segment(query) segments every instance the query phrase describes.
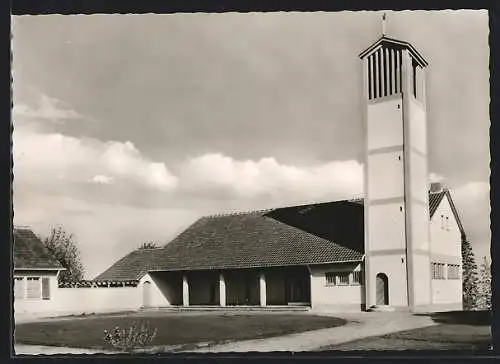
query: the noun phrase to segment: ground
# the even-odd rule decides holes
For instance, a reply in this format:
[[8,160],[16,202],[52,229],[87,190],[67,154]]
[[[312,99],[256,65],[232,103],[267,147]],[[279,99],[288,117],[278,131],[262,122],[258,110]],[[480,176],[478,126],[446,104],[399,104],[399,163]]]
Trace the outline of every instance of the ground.
[[180,351],[210,352],[287,351],[360,350],[444,350],[485,350],[491,342],[490,321],[490,312],[459,312],[428,314],[414,314],[402,312],[384,313],[373,313],[363,312],[347,314],[327,314],[323,317],[310,313],[263,313],[233,312],[229,313],[215,312],[209,313],[191,312],[175,313],[158,312],[92,316],[79,318],[52,319],[34,323],[17,324],[16,339],[21,343],[67,346],[66,348],[28,346],[16,344],[16,354],[90,353],[84,349],[68,348],[72,346],[82,348],[103,347],[102,336],[103,330],[118,326],[127,326],[134,321],[147,320],[160,328],[160,333],[151,352]]
[[384,335],[376,336],[322,348],[324,350],[470,350],[474,351],[487,349],[491,343],[491,320],[490,313],[485,311],[477,312],[453,312],[432,314],[428,315],[437,324],[432,326],[400,331]]
[[15,338],[17,343],[23,344],[102,349],[112,349],[103,341],[104,329],[111,330],[117,326],[121,328],[128,328],[134,323],[149,321],[152,327],[158,327],[158,334],[151,345],[168,346],[194,344],[201,342],[215,344],[232,341],[280,336],[301,332],[341,326],[345,324],[346,320],[335,317],[326,317],[307,314],[290,313],[284,314],[273,313],[245,314],[239,314],[227,313],[223,314],[207,313],[200,314],[158,313],[135,313],[118,315],[96,315],[87,317],[45,320],[40,322],[25,323],[16,325]]

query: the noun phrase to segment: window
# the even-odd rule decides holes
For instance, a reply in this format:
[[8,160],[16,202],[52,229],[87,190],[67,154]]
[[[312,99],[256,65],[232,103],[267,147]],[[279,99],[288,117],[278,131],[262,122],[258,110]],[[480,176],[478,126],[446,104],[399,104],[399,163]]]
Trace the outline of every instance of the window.
[[24,299],[25,293],[25,282],[24,278],[20,277],[15,277],[14,280],[14,298],[19,300],[20,299]]
[[456,264],[448,264],[448,279],[460,279],[460,265]]
[[362,284],[362,272],[360,271],[354,271],[352,274],[352,284],[354,285],[358,285]]
[[444,215],[441,215],[441,229],[444,229],[445,228]]
[[37,299],[41,298],[41,293],[40,278],[38,277],[27,277],[27,298],[30,299]]
[[46,277],[45,277],[43,278],[42,279],[42,299],[45,300],[50,300],[50,278]]
[[445,264],[443,263],[431,263],[432,271],[432,279],[445,279],[444,272],[445,274]]
[[445,228],[448,232],[449,230],[449,218],[450,217],[446,216],[445,224]]
[[349,279],[350,272],[345,271],[347,272],[329,272],[325,273],[326,281],[327,285],[348,285],[350,284]]

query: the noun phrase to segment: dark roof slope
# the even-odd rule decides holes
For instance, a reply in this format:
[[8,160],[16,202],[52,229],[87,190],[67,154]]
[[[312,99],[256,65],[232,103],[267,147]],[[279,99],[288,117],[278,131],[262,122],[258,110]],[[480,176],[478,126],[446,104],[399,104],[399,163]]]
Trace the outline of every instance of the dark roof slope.
[[27,228],[15,228],[13,233],[14,249],[14,269],[64,269],[61,265],[48,251],[43,244],[31,230]]
[[[262,211],[203,217],[193,224],[163,248],[150,250],[136,250],[113,265],[95,279],[138,279],[147,271],[159,270],[170,271],[193,270],[228,269],[328,263],[347,261],[361,261],[364,251],[364,208],[362,199],[347,201],[339,201],[281,208]],[[430,219],[445,195],[451,200],[447,191],[440,193],[429,193]]]
[[97,280],[136,280],[141,278],[147,271],[152,269],[158,265],[154,263],[158,256],[158,250],[163,250],[163,248],[157,248],[153,249],[138,249],[127,255],[114,264],[111,268],[107,270],[95,278]]

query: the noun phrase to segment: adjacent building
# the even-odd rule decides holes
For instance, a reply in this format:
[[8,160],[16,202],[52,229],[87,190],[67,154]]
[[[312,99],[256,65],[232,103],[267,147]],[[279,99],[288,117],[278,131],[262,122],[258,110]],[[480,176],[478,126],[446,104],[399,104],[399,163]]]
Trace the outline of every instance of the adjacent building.
[[50,253],[31,229],[20,227],[13,230],[13,242],[14,282],[13,286],[14,296],[14,310],[16,315],[21,314],[35,314],[41,312],[53,310],[55,299],[57,295],[58,285],[57,275],[64,269],[60,264]]

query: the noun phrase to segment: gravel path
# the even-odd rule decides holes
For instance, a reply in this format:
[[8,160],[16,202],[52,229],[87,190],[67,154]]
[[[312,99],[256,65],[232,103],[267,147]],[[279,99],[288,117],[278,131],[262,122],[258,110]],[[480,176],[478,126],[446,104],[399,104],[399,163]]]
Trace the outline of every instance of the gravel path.
[[324,329],[289,335],[273,338],[254,340],[249,340],[195,349],[191,352],[262,352],[285,351],[292,352],[321,350],[332,345],[342,344],[347,342],[372,336],[382,335],[398,331],[413,329],[435,325],[431,318],[424,316],[414,316],[408,313],[388,313],[363,312],[352,314],[332,314],[332,316],[344,318],[351,322],[341,327]]

